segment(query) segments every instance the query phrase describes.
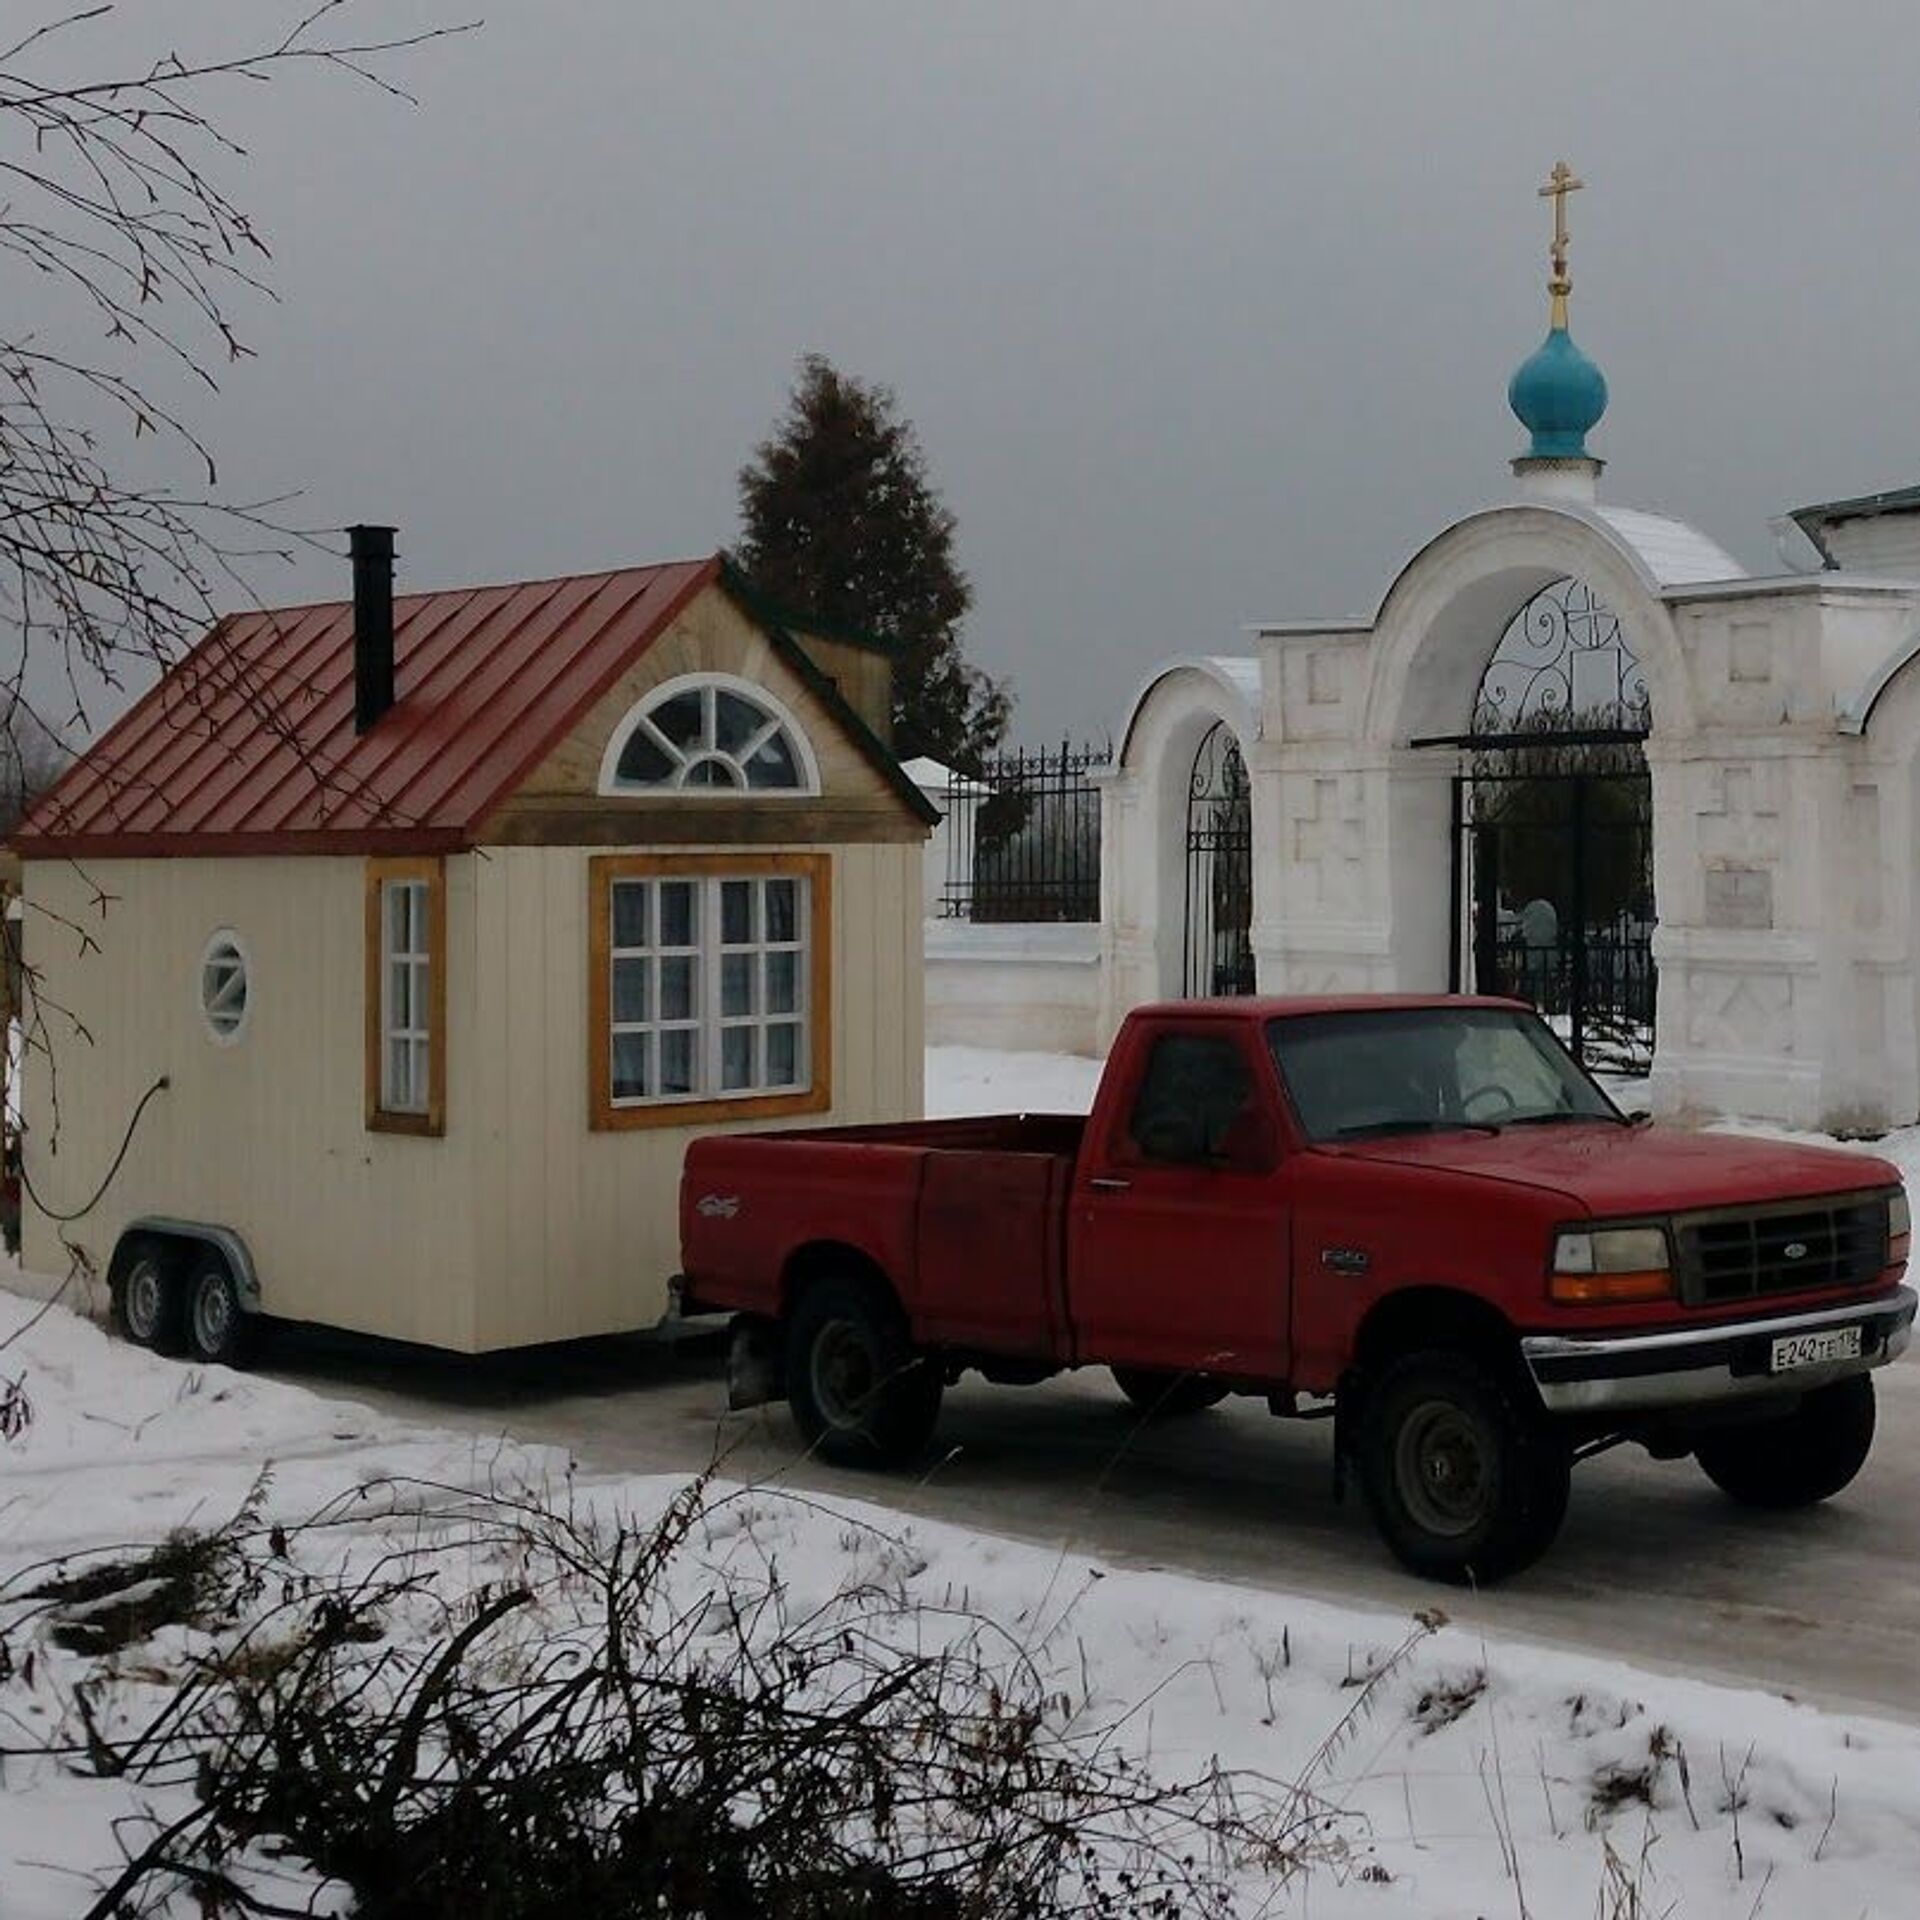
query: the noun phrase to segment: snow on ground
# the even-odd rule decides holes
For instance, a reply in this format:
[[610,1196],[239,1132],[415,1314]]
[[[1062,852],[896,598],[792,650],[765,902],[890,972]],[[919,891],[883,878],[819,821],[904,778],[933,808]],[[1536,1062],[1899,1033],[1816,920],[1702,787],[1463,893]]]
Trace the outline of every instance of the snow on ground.
[[[1920,1728],[1824,1716],[1780,1698],[1652,1676],[1597,1660],[1485,1641],[1459,1629],[1156,1572],[1125,1570],[844,1500],[716,1488],[717,1511],[676,1576],[691,1592],[757,1584],[777,1559],[799,1612],[877,1580],[939,1609],[959,1604],[1000,1624],[1087,1726],[1099,1727],[1165,1775],[1220,1763],[1314,1790],[1332,1811],[1323,1866],[1286,1888],[1252,1885],[1245,1911],[1375,1920],[1670,1914],[1685,1920],[1910,1914],[1920,1874]],[[0,1910],[11,1920],[46,1920],[82,1911],[121,1847],[112,1824],[148,1806],[166,1818],[186,1807],[185,1788],[150,1792],[26,1755],[90,1664],[53,1646],[19,1597],[53,1563],[224,1521],[268,1474],[261,1524],[291,1529],[290,1560],[308,1567],[364,1561],[412,1537],[455,1543],[441,1579],[471,1588],[506,1577],[498,1535],[461,1540],[463,1491],[537,1489],[576,1508],[651,1520],[684,1483],[664,1476],[591,1480],[555,1451],[450,1437],[254,1377],[160,1360],[117,1343],[85,1319],[0,1292],[0,1378],[25,1377],[33,1420],[0,1454],[0,1831]],[[126,1654],[98,1702],[105,1723],[156,1705],[208,1636],[171,1627]],[[1068,1070],[980,1067],[983,1085],[1061,1083]],[[1639,1887],[1642,1906],[1605,1894],[1609,1873]],[[307,1535],[298,1523],[329,1505],[342,1517]],[[283,1879],[274,1896],[295,1906],[309,1896]]]

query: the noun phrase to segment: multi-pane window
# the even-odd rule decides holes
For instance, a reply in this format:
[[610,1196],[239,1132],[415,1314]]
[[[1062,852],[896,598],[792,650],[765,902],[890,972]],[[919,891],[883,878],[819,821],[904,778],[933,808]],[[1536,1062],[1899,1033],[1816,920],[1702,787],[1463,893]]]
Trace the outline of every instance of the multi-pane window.
[[720,873],[681,877],[666,873],[612,878],[607,887],[608,1099],[613,1108],[655,1103],[804,1093],[811,1086],[811,1019],[812,885],[808,874]]
[[817,791],[818,783],[802,733],[769,696],[745,682],[704,675],[676,680],[656,689],[614,733],[602,771],[601,790],[612,793],[670,789],[705,793]]
[[382,1016],[381,1108],[393,1113],[426,1114],[431,1104],[431,942],[428,882],[407,878],[382,882]]
[[445,869],[439,858],[381,857],[368,862],[366,906],[366,1099],[368,1127],[376,1130],[438,1135],[444,1128],[446,980]]

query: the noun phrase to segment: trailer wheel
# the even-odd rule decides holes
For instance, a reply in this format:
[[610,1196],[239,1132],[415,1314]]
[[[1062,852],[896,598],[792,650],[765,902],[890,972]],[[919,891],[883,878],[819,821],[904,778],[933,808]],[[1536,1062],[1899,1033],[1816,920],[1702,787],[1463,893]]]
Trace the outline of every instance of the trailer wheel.
[[113,1328],[131,1343],[163,1355],[182,1353],[186,1344],[180,1250],[158,1236],[141,1234],[127,1237],[117,1246],[109,1275],[110,1312]]
[[1176,1418],[1198,1413],[1219,1404],[1227,1395],[1228,1387],[1203,1375],[1117,1366],[1110,1369],[1113,1379],[1125,1397],[1147,1418]]
[[1875,1388],[1870,1376],[1862,1373],[1808,1393],[1793,1412],[1783,1417],[1722,1429],[1700,1439],[1694,1453],[1705,1474],[1727,1496],[1741,1505],[1764,1510],[1786,1511],[1816,1504],[1840,1492],[1855,1478],[1871,1449],[1876,1423]]
[[188,1347],[194,1358],[204,1363],[239,1367],[246,1363],[252,1344],[253,1324],[242,1306],[228,1261],[216,1248],[202,1248],[189,1265],[184,1292],[184,1317]]
[[1490,1584],[1530,1565],[1552,1543],[1564,1517],[1570,1486],[1570,1452],[1542,1415],[1500,1374],[1467,1352],[1429,1351],[1409,1355],[1389,1365],[1370,1389],[1361,1413],[1358,1453],[1362,1483],[1377,1526],[1392,1552],[1413,1572],[1458,1584]]
[[907,1463],[924,1452],[937,1419],[944,1386],[939,1370],[913,1347],[897,1305],[878,1286],[834,1277],[807,1288],[789,1319],[786,1372],[788,1397],[797,1423],[812,1449],[838,1465],[875,1466]]

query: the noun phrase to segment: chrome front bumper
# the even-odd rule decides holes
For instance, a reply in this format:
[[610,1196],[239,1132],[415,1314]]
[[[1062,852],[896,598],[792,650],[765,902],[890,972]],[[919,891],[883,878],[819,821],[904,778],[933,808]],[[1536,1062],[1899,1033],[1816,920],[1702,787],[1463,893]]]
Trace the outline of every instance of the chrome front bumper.
[[[1661,1412],[1804,1392],[1889,1362],[1907,1348],[1920,1298],[1905,1286],[1858,1304],[1650,1334],[1585,1337],[1539,1335],[1522,1338],[1522,1353],[1548,1412],[1578,1416]],[[1769,1371],[1772,1342],[1781,1336],[1857,1325],[1862,1328],[1861,1357],[1778,1375]]]

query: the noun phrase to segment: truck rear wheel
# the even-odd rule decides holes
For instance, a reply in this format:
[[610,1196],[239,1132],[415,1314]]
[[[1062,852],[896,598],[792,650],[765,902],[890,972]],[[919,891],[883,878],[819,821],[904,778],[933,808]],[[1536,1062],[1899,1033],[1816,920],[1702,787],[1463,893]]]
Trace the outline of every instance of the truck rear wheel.
[[1859,1374],[1806,1394],[1792,1414],[1725,1429],[1701,1438],[1694,1453],[1705,1474],[1724,1493],[1739,1504],[1763,1510],[1786,1511],[1818,1503],[1840,1492],[1855,1478],[1871,1449],[1876,1423],[1875,1389],[1870,1375]]
[[908,1463],[924,1451],[935,1427],[944,1387],[939,1370],[914,1348],[898,1306],[876,1286],[846,1279],[828,1279],[811,1286],[801,1297],[789,1320],[786,1372],[788,1399],[803,1436],[823,1458],[842,1465],[873,1466]]
[[1118,1366],[1109,1369],[1120,1390],[1131,1403],[1149,1418],[1172,1418],[1193,1414],[1213,1407],[1227,1396],[1227,1387],[1203,1375]]
[[158,1236],[139,1234],[124,1239],[116,1249],[109,1273],[110,1313],[113,1327],[129,1342],[164,1355],[176,1355],[184,1349],[186,1339],[179,1249]]
[[1459,1584],[1489,1584],[1524,1569],[1550,1545],[1564,1518],[1570,1486],[1570,1455],[1565,1445],[1517,1388],[1471,1354],[1431,1350],[1408,1355],[1390,1364],[1369,1390],[1362,1412],[1358,1445],[1360,1476],[1376,1525],[1396,1557],[1415,1573]]

